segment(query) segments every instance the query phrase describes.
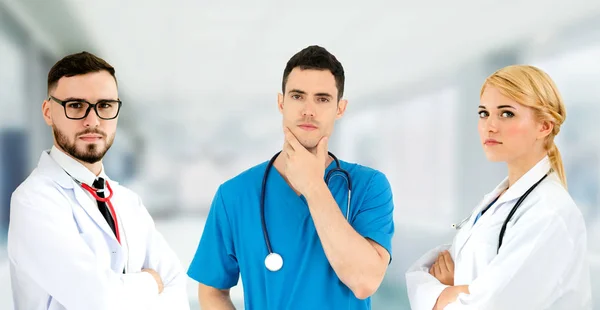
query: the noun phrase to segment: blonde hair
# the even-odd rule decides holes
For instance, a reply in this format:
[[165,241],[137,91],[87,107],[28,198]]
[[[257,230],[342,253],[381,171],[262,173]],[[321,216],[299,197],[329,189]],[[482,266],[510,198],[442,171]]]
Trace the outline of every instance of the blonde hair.
[[566,177],[562,160],[560,153],[554,141],[555,136],[560,132],[560,127],[566,119],[566,110],[561,96],[553,80],[543,71],[533,66],[527,65],[513,65],[502,68],[490,75],[485,81],[481,89],[480,97],[488,85],[494,87],[504,95],[522,105],[527,106],[535,110],[537,119],[541,122],[546,121],[552,122],[554,126],[552,131],[545,139],[544,147],[547,151],[552,168],[558,175],[565,188],[567,187]]

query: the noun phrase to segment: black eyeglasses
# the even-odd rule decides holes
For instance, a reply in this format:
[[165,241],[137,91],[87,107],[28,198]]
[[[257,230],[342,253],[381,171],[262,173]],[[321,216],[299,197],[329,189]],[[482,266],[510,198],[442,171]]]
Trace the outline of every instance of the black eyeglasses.
[[115,119],[118,115],[122,104],[121,100],[102,100],[94,104],[92,104],[82,99],[71,99],[63,101],[49,95],[49,99],[53,100],[63,106],[67,118],[75,120],[80,120],[86,118],[92,108],[100,119],[107,120]]

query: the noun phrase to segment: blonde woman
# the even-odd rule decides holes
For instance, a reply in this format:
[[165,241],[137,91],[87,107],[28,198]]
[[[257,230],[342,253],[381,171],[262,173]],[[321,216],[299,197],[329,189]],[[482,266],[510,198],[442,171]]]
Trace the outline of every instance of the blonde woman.
[[451,245],[443,245],[428,252],[409,268],[406,275],[410,303],[413,310],[452,309],[484,309],[488,310],[591,309],[591,288],[588,265],[586,260],[587,244],[586,228],[582,215],[567,191],[565,173],[559,151],[554,141],[566,116],[565,107],[555,84],[546,73],[533,66],[515,65],[498,70],[485,80],[480,96],[478,129],[482,146],[488,159],[495,162],[506,162],[509,175],[490,193],[486,195],[467,220],[457,226],[458,231]]

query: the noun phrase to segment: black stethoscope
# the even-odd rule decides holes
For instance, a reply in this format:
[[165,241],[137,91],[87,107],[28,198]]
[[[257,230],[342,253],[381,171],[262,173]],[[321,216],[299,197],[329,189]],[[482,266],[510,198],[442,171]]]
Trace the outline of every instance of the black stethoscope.
[[[272,167],[275,160],[281,152],[281,151],[273,156],[268,163],[263,178],[260,199],[261,224],[267,249],[269,253],[265,259],[265,267],[271,271],[277,271],[281,269],[283,265],[283,259],[280,254],[273,251],[268,234],[265,218],[265,197],[267,180],[269,172]],[[345,170],[341,168],[340,163],[336,156],[329,152],[327,153],[333,158],[336,163],[336,167],[328,172],[325,179],[327,185],[335,172],[340,172],[341,174],[336,174],[344,177],[348,185],[348,199],[345,217],[347,221],[349,218],[352,185],[349,173]]]
[[[529,194],[548,176],[547,172],[543,177],[530,187],[519,199],[513,207],[509,213],[502,226],[499,236],[499,241],[497,249],[497,253],[499,253],[499,250],[502,244],[503,238],[508,224],[510,220],[513,216],[518,208]],[[453,224],[452,227],[456,229],[461,229],[464,224],[471,218],[471,215],[457,224]]]

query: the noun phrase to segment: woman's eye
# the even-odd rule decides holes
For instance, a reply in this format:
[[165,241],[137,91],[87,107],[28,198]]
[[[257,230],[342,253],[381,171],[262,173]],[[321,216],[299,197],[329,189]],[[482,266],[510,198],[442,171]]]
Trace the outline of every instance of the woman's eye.
[[506,118],[510,118],[514,116],[515,115],[511,112],[509,111],[505,111],[503,112],[502,112],[501,116]]

